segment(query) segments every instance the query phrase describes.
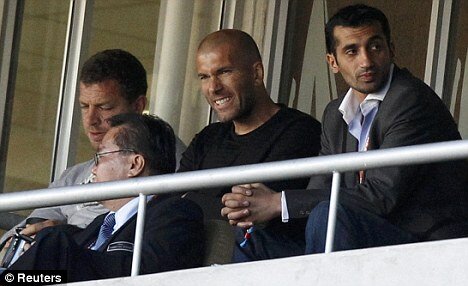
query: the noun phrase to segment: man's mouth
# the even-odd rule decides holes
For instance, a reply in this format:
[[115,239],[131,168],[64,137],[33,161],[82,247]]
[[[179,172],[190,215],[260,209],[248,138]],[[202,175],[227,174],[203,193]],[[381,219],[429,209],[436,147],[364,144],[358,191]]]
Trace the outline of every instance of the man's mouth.
[[229,102],[232,99],[229,97],[225,97],[214,101],[217,106],[221,106]]
[[363,79],[365,81],[370,81],[374,80],[374,79],[376,75],[376,73],[374,72],[364,72],[359,75],[359,78]]
[[105,134],[105,132],[97,132],[89,131],[88,133],[90,138],[93,140],[99,139],[99,142]]

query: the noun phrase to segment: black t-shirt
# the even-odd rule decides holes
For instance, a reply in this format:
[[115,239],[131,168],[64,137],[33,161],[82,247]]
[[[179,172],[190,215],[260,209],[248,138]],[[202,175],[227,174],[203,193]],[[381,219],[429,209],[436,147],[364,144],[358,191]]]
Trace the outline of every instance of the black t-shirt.
[[[319,122],[310,116],[297,110],[281,106],[280,110],[264,124],[248,134],[242,135],[235,134],[233,122],[211,124],[203,129],[200,133],[196,135],[183,155],[180,164],[179,172],[235,166],[316,156],[320,148],[320,137],[321,127]],[[198,190],[187,193],[187,198],[196,202],[202,207],[206,219],[221,219],[220,211],[222,207],[221,200],[222,195],[231,191],[231,187]],[[277,192],[285,189],[299,189],[307,187],[308,178],[270,182],[265,184]]]

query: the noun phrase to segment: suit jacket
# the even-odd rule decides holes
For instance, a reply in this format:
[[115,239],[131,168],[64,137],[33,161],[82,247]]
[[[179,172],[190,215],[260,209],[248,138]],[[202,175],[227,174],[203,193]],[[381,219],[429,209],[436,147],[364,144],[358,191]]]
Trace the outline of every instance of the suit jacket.
[[[359,185],[357,172],[345,173],[341,183],[340,203],[352,207],[357,207],[371,212],[387,219],[392,223],[424,240],[455,237],[468,235],[468,212],[467,167],[466,160],[446,163],[391,167],[367,170],[364,183]],[[461,139],[457,127],[450,113],[437,95],[426,85],[407,71],[395,67],[392,82],[385,98],[381,103],[369,133],[369,149],[380,149]],[[329,103],[323,115],[323,129],[320,155],[329,155],[357,151],[357,141],[348,131],[348,127],[338,109],[344,96]],[[311,179],[307,191],[286,191],[289,214],[293,217],[307,216],[313,207],[321,201],[329,199],[330,194],[331,176],[316,176]]]
[[[33,269],[41,270],[50,269],[67,269],[68,282],[90,280],[126,276],[130,275],[133,250],[134,236],[136,225],[136,215],[131,218],[118,230],[111,237],[97,252],[87,248],[96,240],[101,225],[106,215],[98,216],[84,231],[69,225],[47,228],[37,234],[37,243],[21,257],[10,269],[24,270]],[[147,208],[141,258],[140,274],[146,274],[201,266],[204,251],[203,234],[203,216],[200,208],[191,201],[177,197],[159,196],[149,202]]]

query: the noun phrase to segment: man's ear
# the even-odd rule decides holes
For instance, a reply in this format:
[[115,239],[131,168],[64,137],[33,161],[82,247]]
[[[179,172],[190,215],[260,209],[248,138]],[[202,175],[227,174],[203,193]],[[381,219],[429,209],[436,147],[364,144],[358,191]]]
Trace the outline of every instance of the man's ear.
[[326,57],[327,61],[333,73],[335,73],[335,74],[339,72],[339,67],[336,58],[333,54],[328,54],[327,52]]
[[393,59],[394,59],[395,53],[395,47],[392,41],[389,46],[390,54],[390,58]]
[[128,172],[128,176],[129,178],[136,177],[140,176],[144,171],[145,169],[146,161],[144,157],[140,154],[135,154],[132,158],[130,164],[131,164],[130,168]]
[[263,85],[264,83],[264,69],[263,64],[259,61],[258,61],[253,64],[254,76],[255,84],[258,85]]
[[132,104],[134,111],[138,114],[142,114],[143,110],[144,111],[147,101],[147,100],[146,96],[142,95],[138,97]]

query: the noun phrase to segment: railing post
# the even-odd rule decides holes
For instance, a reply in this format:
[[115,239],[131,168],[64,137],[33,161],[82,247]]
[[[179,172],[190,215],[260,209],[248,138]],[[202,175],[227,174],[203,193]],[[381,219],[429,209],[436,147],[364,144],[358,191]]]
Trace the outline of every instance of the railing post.
[[145,216],[147,200],[146,195],[139,193],[139,200],[137,216],[135,235],[132,263],[131,276],[136,276],[139,274],[141,258],[141,253],[143,236],[145,220]]
[[326,238],[325,253],[329,253],[333,251],[333,247],[335,231],[337,206],[339,195],[340,183],[341,177],[339,172],[333,171],[331,194],[328,219],[327,232]]

